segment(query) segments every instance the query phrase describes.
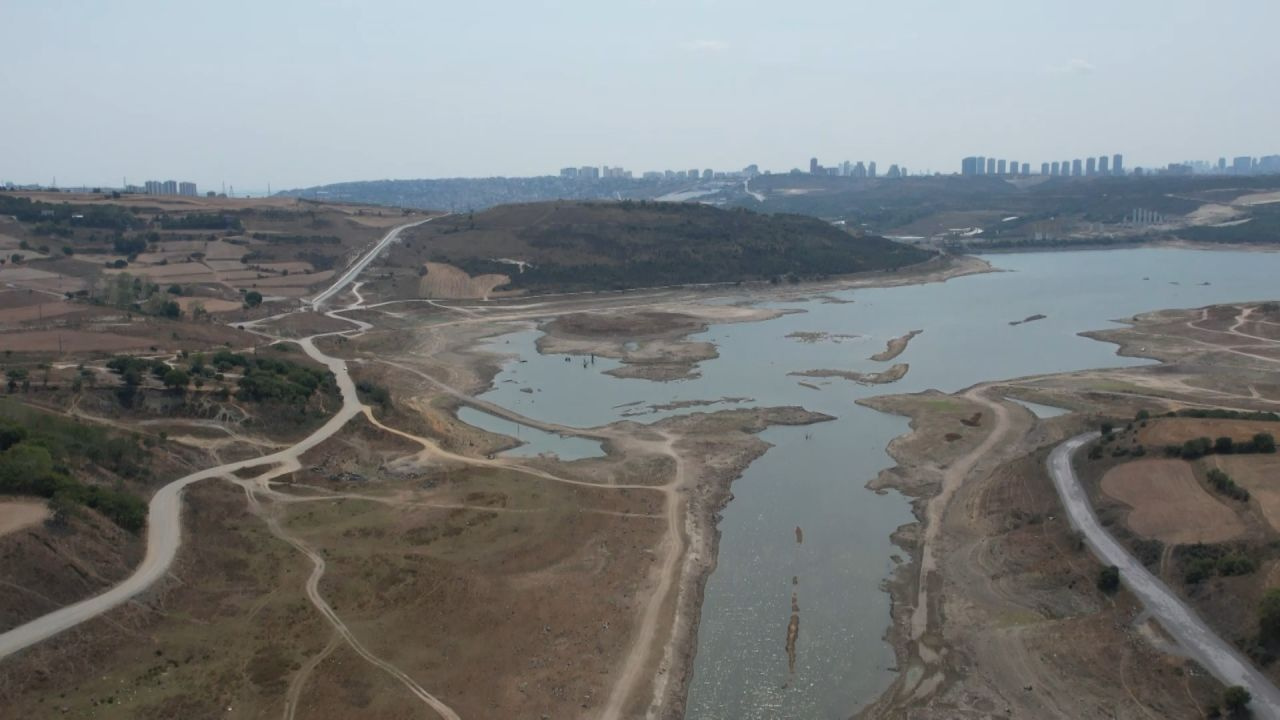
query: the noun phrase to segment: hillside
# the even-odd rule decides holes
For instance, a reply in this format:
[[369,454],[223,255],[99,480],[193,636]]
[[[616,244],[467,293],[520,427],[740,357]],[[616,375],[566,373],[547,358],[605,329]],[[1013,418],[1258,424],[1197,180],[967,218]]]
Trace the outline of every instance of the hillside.
[[507,289],[530,291],[608,290],[665,285],[761,280],[810,279],[869,271],[892,270],[929,259],[933,253],[877,237],[858,237],[822,221],[799,215],[763,215],[742,209],[722,210],[700,204],[629,202],[614,203],[563,202],[501,206],[487,211],[449,216],[415,229],[405,244],[397,248],[389,265],[422,268],[420,275],[429,273],[424,263],[448,263],[472,275],[501,274],[511,277]]

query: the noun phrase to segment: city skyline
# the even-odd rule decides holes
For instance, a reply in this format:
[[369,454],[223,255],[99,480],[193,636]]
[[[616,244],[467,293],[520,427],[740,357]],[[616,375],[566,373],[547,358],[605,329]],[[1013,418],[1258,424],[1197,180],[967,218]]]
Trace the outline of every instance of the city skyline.
[[[808,157],[887,157],[914,170],[951,172],[957,157],[987,147],[1010,159],[1084,157],[1103,147],[1123,148],[1131,166],[1267,152],[1280,98],[1265,91],[1280,53],[1268,30],[1280,22],[1280,5],[1244,0],[1229,13],[1192,0],[1076,3],[1042,7],[990,3],[861,4],[808,0],[786,7],[745,0],[731,14],[712,0],[650,0],[603,4],[571,0],[548,7],[493,1],[484,13],[459,5],[429,7],[403,0],[366,3],[355,13],[343,2],[179,4],[129,0],[109,4],[69,2],[0,4],[0,39],[8,53],[0,91],[9,101],[0,122],[0,181],[94,186],[179,172],[204,187],[286,188],[360,179],[533,176],[571,165],[737,168],[749,162],[782,173]],[[976,43],[979,36],[1017,38],[1017,43]],[[144,67],[147,80],[125,92]],[[235,110],[210,110],[212,99]]]

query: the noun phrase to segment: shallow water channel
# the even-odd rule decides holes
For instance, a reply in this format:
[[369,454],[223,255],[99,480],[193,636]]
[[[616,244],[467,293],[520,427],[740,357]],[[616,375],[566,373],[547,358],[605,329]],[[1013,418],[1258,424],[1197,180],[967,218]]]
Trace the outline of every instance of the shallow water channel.
[[[891,682],[895,655],[883,639],[889,623],[889,598],[881,588],[900,552],[888,541],[893,529],[913,519],[906,499],[895,493],[877,495],[863,486],[891,462],[884,449],[892,438],[907,431],[906,420],[854,405],[855,398],[936,388],[951,392],[985,381],[1072,370],[1141,364],[1148,361],[1115,356],[1115,346],[1080,337],[1076,333],[1115,326],[1109,320],[1152,310],[1277,297],[1280,254],[1156,249],[994,255],[987,259],[1004,272],[959,278],[943,283],[833,293],[843,304],[820,299],[766,305],[804,311],[765,322],[715,326],[694,338],[716,343],[721,357],[702,363],[698,379],[662,383],[604,375],[616,362],[598,359],[594,366],[536,353],[536,329],[497,338],[492,349],[512,356],[484,398],[534,418],[585,428],[628,417],[643,423],[692,410],[661,410],[648,407],[677,401],[752,398],[744,404],[801,406],[835,416],[836,421],[800,428],[772,428],[761,435],[776,446],[749,467],[733,487],[734,499],[724,511],[717,567],[706,587],[687,713],[688,718],[846,718],[873,699]],[[897,362],[910,363],[908,376],[893,384],[866,387],[844,380],[788,377],[787,372],[824,368],[875,372]],[[566,460],[598,452],[597,444],[521,428],[522,452],[556,452]],[[793,591],[797,594],[800,621],[795,672],[790,674],[785,644]],[[890,338],[923,329],[900,357],[882,364],[869,360]],[[512,423],[467,410],[463,420],[513,436]],[[808,343],[786,337],[795,331],[852,336]],[[1035,315],[1047,317],[1015,326],[1008,323]],[[699,411],[738,406],[728,401]],[[1040,406],[1038,416],[1057,410]]]

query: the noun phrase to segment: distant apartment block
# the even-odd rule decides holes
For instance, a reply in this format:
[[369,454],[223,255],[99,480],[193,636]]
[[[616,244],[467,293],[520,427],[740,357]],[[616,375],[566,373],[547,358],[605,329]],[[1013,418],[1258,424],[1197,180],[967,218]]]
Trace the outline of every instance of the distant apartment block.
[[1030,163],[1025,162],[1021,164],[1021,176],[1029,176],[1031,173],[1031,167]]
[[1124,175],[1123,162],[1123,155],[1118,153],[1112,156],[1112,173],[1115,175],[1120,176]]
[[1097,159],[1093,157],[1086,158],[1086,167],[1085,172],[1086,176],[1092,176],[1096,175],[1098,170],[1097,165]]
[[1083,176],[1083,164],[1081,159],[1075,159],[1071,161],[1071,174],[1075,177]]
[[197,187],[195,183],[185,181],[181,182],[171,180],[163,181],[147,180],[141,189],[147,194],[154,195],[173,195],[196,196],[198,193]]
[[568,167],[560,169],[560,178],[575,179],[578,175],[578,168],[574,167]]
[[1097,165],[1098,173],[1102,175],[1110,175],[1110,157],[1103,155],[1098,158]]

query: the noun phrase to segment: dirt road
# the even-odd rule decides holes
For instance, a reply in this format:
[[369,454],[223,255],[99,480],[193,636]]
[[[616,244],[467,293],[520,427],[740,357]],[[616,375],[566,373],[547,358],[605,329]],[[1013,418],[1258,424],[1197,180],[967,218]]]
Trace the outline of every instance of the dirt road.
[[1084,534],[1091,549],[1104,563],[1118,567],[1124,584],[1144,605],[1184,650],[1226,685],[1244,686],[1253,696],[1251,707],[1256,717],[1280,719],[1280,691],[1227,642],[1217,635],[1165,585],[1124,549],[1099,523],[1071,464],[1071,459],[1076,450],[1099,435],[1096,431],[1074,437],[1055,448],[1046,462],[1055,486],[1074,527]]

